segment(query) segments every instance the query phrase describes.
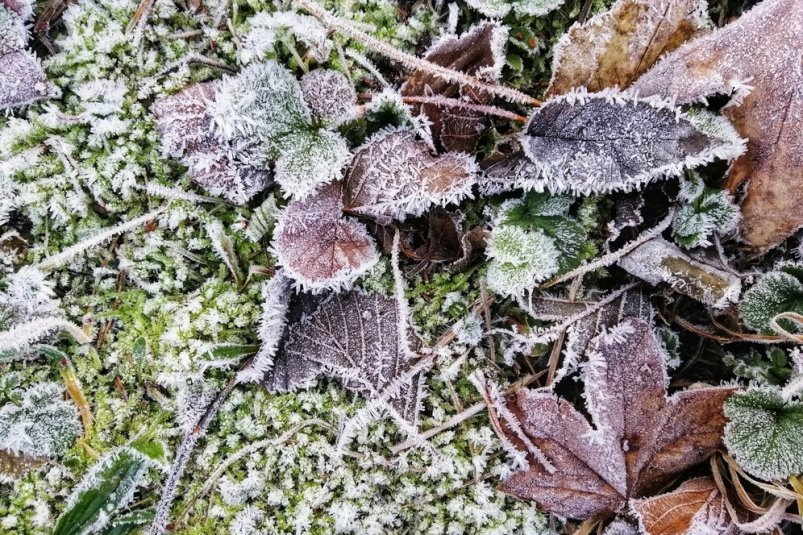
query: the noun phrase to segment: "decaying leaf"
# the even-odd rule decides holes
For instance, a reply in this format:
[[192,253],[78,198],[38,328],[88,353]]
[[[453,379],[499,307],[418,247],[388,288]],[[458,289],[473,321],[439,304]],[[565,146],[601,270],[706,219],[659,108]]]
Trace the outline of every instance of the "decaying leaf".
[[638,519],[643,531],[646,535],[679,535],[704,533],[714,535],[737,535],[743,532],[733,523],[714,480],[709,477],[701,477],[685,481],[675,491],[644,499],[631,500],[631,509]]
[[373,238],[369,235],[366,226],[353,218],[342,217],[341,183],[333,183],[323,187],[320,191],[302,200],[292,201],[279,215],[274,234],[273,248],[278,258],[278,263],[285,268],[288,277],[292,278],[298,286],[313,291],[348,287],[355,279],[369,270],[379,260]]
[[338,71],[326,69],[316,69],[303,76],[301,80],[301,89],[306,102],[314,116],[331,124],[338,125],[354,117],[357,111],[357,96],[353,86],[346,76]]
[[31,5],[26,2],[14,2],[6,0],[0,2],[0,110],[24,107],[44,98],[56,95],[58,91],[49,82],[38,58],[34,53],[26,49],[28,34],[26,23],[31,13]]
[[0,482],[4,482],[4,480],[14,480],[18,479],[30,470],[38,468],[47,462],[47,459],[42,457],[34,457],[21,453],[14,452],[3,448],[0,452]]
[[172,96],[156,101],[151,108],[156,118],[156,124],[162,136],[162,146],[167,155],[179,158],[186,165],[193,180],[215,195],[219,195],[241,205],[269,185],[269,172],[253,167],[250,162],[239,160],[235,155],[234,144],[218,139],[215,135],[209,108],[210,103],[214,101],[219,81],[193,85]]
[[739,277],[691,258],[676,246],[659,237],[644,243],[619,260],[618,265],[635,276],[653,285],[667,283],[675,290],[716,309],[721,309],[738,300],[741,290],[741,281]]
[[629,191],[653,179],[678,175],[685,169],[710,162],[717,158],[732,159],[743,152],[742,142],[724,119],[705,112],[684,113],[667,102],[655,98],[645,99],[615,90],[605,90],[598,93],[575,91],[549,101],[534,112],[522,137],[522,148],[537,172],[512,186],[541,191],[547,189],[553,192],[568,191],[583,194],[608,192],[618,190]]
[[583,87],[592,92],[612,87],[626,88],[637,78],[651,67],[660,56],[675,49],[687,40],[705,34],[709,25],[706,0],[619,0],[607,11],[599,14],[583,23],[575,23],[556,45],[552,67],[552,77],[546,96],[551,97],[567,93],[574,88]]
[[585,374],[585,400],[594,426],[567,401],[550,392],[522,389],[507,399],[507,405],[499,410],[506,440],[526,461],[526,469],[515,473],[502,483],[502,490],[524,499],[536,502],[540,507],[562,516],[581,519],[621,510],[629,499],[653,491],[670,477],[704,460],[719,447],[724,421],[721,405],[735,389],[727,387],[703,387],[679,392],[667,398],[667,380],[664,352],[650,325],[642,320],[629,319],[601,334],[592,342]]
[[[485,21],[475,25],[460,36],[446,35],[433,44],[423,59],[474,76],[488,82],[495,82],[500,78],[505,59],[503,51],[507,38],[507,28],[496,22]],[[434,140],[447,151],[470,152],[474,150],[479,137],[488,125],[487,117],[477,112],[453,107],[442,107],[432,104],[418,104],[412,106],[419,113],[424,113],[431,122],[431,129]],[[490,104],[494,96],[454,83],[450,83],[425,71],[414,71],[400,89],[402,96],[436,96],[461,99],[473,104]]]
[[734,95],[724,112],[742,136],[748,138],[748,152],[737,160],[731,170],[728,183],[732,190],[748,179],[747,195],[742,204],[742,237],[755,248],[764,249],[778,243],[803,225],[803,213],[800,209],[803,189],[803,131],[799,126],[803,120],[803,73],[799,43],[803,41],[803,4],[798,0],[764,0],[736,21],[708,35],[689,42],[666,57],[634,83],[633,87],[643,95],[660,95],[677,99],[680,104],[698,101],[715,94]]
[[[777,270],[767,273],[760,277],[756,283],[744,293],[739,303],[740,314],[746,326],[753,330],[767,334],[773,334],[772,320],[778,315],[784,313],[792,313],[803,314],[803,265],[797,264],[787,264],[778,266]],[[786,319],[778,319],[779,326],[791,332],[800,331],[800,326]]]
[[[273,365],[266,374],[262,384],[272,391],[284,392],[306,387],[320,374],[339,380],[346,388],[360,393],[370,400],[384,399],[389,410],[397,417],[413,425],[417,423],[422,398],[423,376],[422,372],[408,373],[415,355],[411,349],[417,342],[411,334],[405,334],[406,340],[400,339],[402,319],[395,300],[381,295],[352,290],[323,298],[303,295],[291,298],[288,294],[277,293],[270,301],[276,304],[289,301],[285,327],[281,326],[281,340],[275,337],[277,330],[272,331],[262,340],[268,351],[275,349]],[[277,322],[271,320],[263,323],[263,327]]]
[[373,218],[381,224],[387,224],[394,220],[402,220],[409,215],[420,215],[433,205],[442,206],[471,197],[471,188],[475,181],[476,165],[472,156],[459,153],[449,153],[439,156],[431,156],[425,143],[416,140],[414,131],[398,129],[383,131],[375,135],[358,148],[345,181],[343,200],[345,213]]

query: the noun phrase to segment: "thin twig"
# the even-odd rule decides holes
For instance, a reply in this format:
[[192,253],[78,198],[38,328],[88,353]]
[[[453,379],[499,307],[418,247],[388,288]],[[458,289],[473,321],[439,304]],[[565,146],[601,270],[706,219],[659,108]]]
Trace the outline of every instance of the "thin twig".
[[[557,339],[554,343],[550,354],[546,384],[551,385],[554,379],[557,368],[560,358],[561,351],[564,343],[568,327],[564,327],[560,332]],[[574,301],[581,286],[583,276],[581,275],[574,279],[570,288],[568,297],[570,301]]]
[[593,262],[587,263],[561,276],[554,278],[538,287],[541,289],[546,289],[560,283],[613,264],[624,256],[644,243],[658,236],[671,225],[676,210],[672,207],[669,211],[668,215],[654,228],[641,234],[640,236],[628,243],[616,251],[607,254],[599,258]]
[[492,115],[526,124],[528,118],[503,109],[495,106],[470,103],[459,99],[437,96],[430,97],[422,96],[402,96],[402,102],[409,104],[425,104],[434,105],[440,107],[451,107],[464,109],[474,111],[488,115]]
[[[421,433],[418,438],[428,439],[446,430],[456,426],[468,419],[480,413],[487,408],[487,404],[483,401],[475,404],[454,416],[442,424]],[[546,371],[542,371],[535,374],[527,376],[513,384],[505,393],[508,395],[514,393],[539,379]],[[392,453],[397,454],[418,444],[417,440],[408,440],[391,448]]]
[[489,299],[488,295],[486,282],[483,277],[480,281],[480,297],[485,325],[486,331],[486,336],[490,358],[490,364],[499,371],[499,367],[496,362],[496,356],[495,347],[492,330],[492,321],[490,312],[490,308],[488,304]]
[[312,0],[296,0],[298,4],[329,27],[347,36],[357,40],[376,51],[413,69],[422,70],[440,78],[447,82],[459,84],[488,92],[499,96],[511,102],[526,104],[533,106],[541,106],[541,101],[514,89],[499,85],[487,83],[469,75],[417,57],[397,49],[381,41],[375,37],[357,28],[349,22],[333,15]]

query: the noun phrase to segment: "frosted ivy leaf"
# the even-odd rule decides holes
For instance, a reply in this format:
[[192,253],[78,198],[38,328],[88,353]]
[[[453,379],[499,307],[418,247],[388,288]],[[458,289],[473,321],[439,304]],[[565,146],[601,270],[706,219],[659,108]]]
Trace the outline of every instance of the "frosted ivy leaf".
[[316,18],[287,11],[281,11],[273,12],[261,11],[249,18],[247,22],[251,28],[240,38],[241,45],[238,49],[238,57],[244,65],[256,59],[264,59],[267,54],[275,52],[276,43],[283,39],[291,36],[298,42],[302,42],[319,62],[323,62],[328,55],[331,44],[327,37],[327,30]]
[[302,76],[301,83],[301,88],[306,102],[314,116],[330,124],[336,126],[351,119],[356,116],[357,108],[357,96],[353,86],[346,76],[338,71],[326,69],[316,69]]
[[49,83],[39,60],[32,52],[25,50],[15,50],[0,56],[0,110],[23,107],[27,106],[39,100],[57,95],[57,90]]
[[703,387],[681,391],[667,398],[667,378],[663,351],[649,324],[639,320],[628,320],[598,335],[591,345],[584,378],[586,403],[593,425],[567,401],[550,392],[523,389],[509,397],[506,405],[498,409],[508,445],[526,456],[528,467],[502,482],[502,490],[524,499],[534,501],[540,507],[561,516],[581,519],[621,510],[629,499],[650,493],[676,475],[701,462],[717,450],[725,422],[721,405],[735,389],[724,387]]
[[61,456],[71,447],[82,432],[81,425],[78,419],[78,412],[73,403],[63,400],[64,388],[56,383],[46,382],[34,385],[25,391],[20,405],[8,404],[0,408],[0,450],[29,457],[50,459]]
[[292,201],[280,214],[274,234],[273,248],[278,258],[278,263],[285,268],[287,276],[295,281],[297,286],[314,292],[323,290],[350,287],[355,279],[369,270],[378,260],[375,243],[364,224],[354,219],[342,216],[341,186],[338,182],[326,186],[317,193],[302,200]]
[[724,535],[738,535],[744,532],[733,523],[747,520],[741,516],[732,519],[714,479],[710,477],[699,477],[684,482],[674,491],[643,499],[631,500],[630,508],[646,535],[693,534]]
[[341,170],[348,162],[351,156],[344,138],[335,132],[323,129],[313,130],[303,130],[299,129],[289,133],[276,143],[278,149],[275,170],[275,178],[285,193],[285,197],[303,199],[318,189],[321,184],[331,182],[341,177]]
[[510,225],[494,227],[488,240],[486,255],[490,260],[488,267],[487,278],[488,288],[498,294],[508,296],[522,295],[557,272],[559,268],[558,261],[560,253],[553,240],[540,229],[529,231],[519,227]]
[[766,388],[737,393],[729,398],[724,408],[728,423],[725,429],[725,443],[729,451],[742,468],[754,476],[767,480],[786,480],[789,476],[803,474],[803,401],[785,401],[778,391]]
[[686,113],[658,99],[638,99],[629,94],[611,89],[598,93],[573,92],[548,101],[534,112],[522,137],[522,144],[525,154],[535,166],[538,178],[520,184],[526,189],[568,191],[581,194],[602,193],[618,190],[629,191],[653,179],[680,174],[683,170],[710,162],[717,158],[731,159],[742,153],[744,147],[741,141],[725,120],[706,113]]
[[552,67],[552,78],[546,93],[547,97],[563,94],[577,87],[584,87],[592,92],[611,87],[626,88],[640,75],[650,68],[661,55],[670,52],[689,39],[704,34],[710,25],[708,18],[706,0],[618,0],[609,10],[601,13],[584,22],[574,23],[555,46]]
[[67,500],[65,509],[57,521],[51,535],[85,535],[93,533],[102,533],[116,515],[133,501],[137,488],[144,484],[148,469],[159,466],[163,460],[164,452],[161,443],[138,440],[130,446],[117,448],[102,456],[84,475]]
[[[423,54],[425,60],[481,79],[488,82],[498,82],[505,60],[504,49],[508,36],[508,29],[497,22],[484,21],[474,25],[460,36],[448,34],[441,37]],[[487,117],[482,113],[451,106],[439,106],[435,104],[413,104],[413,109],[427,118],[431,124],[432,135],[438,146],[448,151],[473,152],[481,134],[489,125]],[[400,89],[401,96],[436,97],[453,98],[476,104],[490,104],[493,100],[493,95],[454,83],[450,83],[423,70],[415,70]]]
[[221,140],[215,137],[209,107],[214,100],[219,81],[193,85],[172,96],[156,101],[151,108],[156,118],[156,125],[162,136],[163,150],[167,155],[180,158],[183,163],[188,166],[191,178],[213,194],[222,196],[238,204],[242,204],[264,189],[269,184],[269,172],[252,166],[249,160],[239,158],[247,154],[236,141]]
[[725,190],[707,187],[696,173],[691,180],[683,183],[680,196],[685,202],[678,211],[672,224],[672,236],[675,242],[685,248],[706,247],[711,245],[710,237],[715,234],[720,235],[726,235],[736,230],[740,219],[739,207],[734,203],[732,195]]
[[565,0],[466,0],[467,4],[487,17],[500,18],[513,11],[518,15],[543,16],[561,6]]
[[416,342],[410,334],[408,340],[400,340],[399,313],[395,300],[378,294],[368,294],[353,290],[348,292],[333,295],[321,304],[315,312],[300,322],[290,325],[288,339],[284,347],[288,359],[301,363],[310,362],[317,364],[325,375],[339,380],[346,388],[360,393],[371,401],[384,398],[393,414],[413,425],[417,424],[422,398],[423,374],[419,372],[411,375],[408,371],[413,363],[414,353],[409,349]]
[[[775,316],[784,312],[791,312],[803,314],[803,267],[795,264],[791,264],[781,267],[776,271],[764,275],[750,288],[745,292],[739,304],[740,315],[749,329],[768,334],[774,333],[770,323]],[[791,332],[798,330],[799,326],[793,322],[781,318],[778,322],[781,327]]]
[[443,206],[471,197],[471,187],[475,183],[476,165],[472,157],[461,153],[447,153],[440,156],[431,156],[425,143],[417,141],[412,131],[399,129],[383,131],[375,135],[357,149],[352,165],[345,179],[344,200],[344,210],[348,213],[372,218],[381,224],[387,224],[394,220],[404,220],[407,215],[421,215],[433,205]]

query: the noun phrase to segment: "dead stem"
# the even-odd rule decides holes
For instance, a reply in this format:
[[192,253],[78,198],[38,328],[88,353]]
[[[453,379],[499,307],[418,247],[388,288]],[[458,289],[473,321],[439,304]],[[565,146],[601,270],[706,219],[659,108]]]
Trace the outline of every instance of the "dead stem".
[[409,104],[427,104],[442,107],[451,107],[464,109],[481,113],[488,115],[492,115],[526,124],[528,118],[524,116],[516,114],[495,106],[475,104],[452,98],[437,96],[428,97],[424,96],[402,96],[402,102]]
[[[560,358],[560,354],[563,346],[568,327],[564,327],[560,332],[557,339],[554,343],[550,354],[547,377],[546,380],[546,385],[551,385],[555,376]],[[568,297],[570,301],[575,301],[577,294],[578,293],[582,283],[583,276],[581,275],[574,279],[570,288]]]

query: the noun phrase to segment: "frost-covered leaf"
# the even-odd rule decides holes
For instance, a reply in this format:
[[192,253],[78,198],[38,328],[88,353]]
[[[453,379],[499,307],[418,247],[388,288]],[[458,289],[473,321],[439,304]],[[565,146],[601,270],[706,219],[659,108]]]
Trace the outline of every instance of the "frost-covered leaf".
[[[775,316],[784,312],[795,312],[803,315],[803,267],[793,264],[789,264],[762,276],[757,283],[747,290],[739,303],[740,314],[745,323],[750,329],[767,334],[773,333],[770,323]],[[800,328],[797,324],[784,319],[779,319],[779,325],[789,331],[794,332]]]
[[681,189],[680,198],[685,202],[678,211],[672,224],[672,236],[675,242],[685,248],[706,247],[711,245],[710,236],[715,235],[726,235],[736,230],[740,219],[739,209],[729,192],[706,186],[698,175],[694,174],[691,180],[684,182]]
[[162,135],[162,146],[167,155],[179,158],[188,167],[191,178],[213,194],[222,196],[238,204],[242,204],[261,191],[268,185],[270,175],[268,171],[254,167],[251,161],[239,158],[235,143],[215,138],[209,106],[214,101],[219,82],[208,82],[191,86],[174,95],[155,102],[151,108],[156,118],[156,125]]
[[54,89],[49,82],[38,58],[31,52],[27,50],[16,50],[0,55],[0,110],[24,107],[37,101],[54,95]]
[[28,36],[28,32],[23,20],[17,13],[0,3],[0,58],[9,53],[22,50],[25,48]]
[[348,162],[351,156],[344,138],[336,132],[324,129],[299,129],[289,133],[275,143],[275,180],[281,186],[287,197],[302,199],[313,193],[322,185],[341,178],[341,170]]
[[612,87],[626,88],[637,78],[651,67],[660,56],[675,49],[688,39],[704,34],[709,26],[706,0],[618,0],[609,10],[601,13],[582,23],[575,23],[560,40],[555,47],[552,69],[552,78],[546,93],[547,97],[564,94],[577,87],[584,87],[593,92]]
[[[479,78],[489,82],[498,81],[505,62],[504,49],[507,39],[507,28],[496,22],[484,21],[473,26],[460,36],[444,35],[431,46],[424,56],[426,60]],[[433,138],[447,151],[472,152],[481,134],[488,126],[487,117],[477,112],[454,107],[443,107],[432,104],[418,104],[413,107],[430,120]],[[423,70],[412,73],[400,90],[402,96],[443,97],[456,98],[477,104],[491,104],[493,96],[454,83],[450,83]]]
[[64,390],[62,386],[55,383],[46,382],[35,385],[26,390],[19,405],[9,403],[0,408],[0,451],[22,458],[51,459],[62,455],[71,447],[82,431],[78,416],[78,412],[73,404],[62,399]]
[[30,470],[38,468],[47,462],[46,458],[33,457],[25,454],[10,452],[12,451],[0,449],[0,483],[8,481],[13,481],[20,478]]
[[341,184],[335,183],[326,186],[319,192],[305,199],[291,202],[280,214],[274,235],[273,247],[278,259],[278,263],[285,268],[288,277],[292,278],[298,286],[314,291],[349,287],[355,279],[369,270],[379,260],[374,241],[363,224],[356,220],[342,216]]
[[742,237],[756,248],[763,249],[778,243],[803,225],[803,213],[800,209],[803,189],[803,130],[797,127],[803,120],[803,72],[800,68],[799,42],[803,41],[803,3],[797,0],[765,0],[734,22],[710,34],[691,41],[665,57],[632,85],[641,95],[661,95],[676,99],[681,104],[698,101],[717,94],[734,96],[723,112],[733,123],[739,133],[748,138],[747,151],[731,168],[728,185],[733,190],[748,179],[747,195],[742,204]]
[[561,254],[553,239],[545,234],[541,229],[529,230],[513,225],[498,226],[491,231],[485,255],[489,258],[487,277],[488,288],[496,293],[506,296],[520,296],[536,287],[540,283],[559,271],[558,259]]
[[729,451],[742,468],[752,475],[767,480],[786,480],[789,476],[803,474],[803,401],[785,401],[777,390],[767,389],[754,389],[746,392],[736,394],[729,398],[724,408],[728,423],[725,429],[725,443]]
[[328,123],[336,126],[355,117],[357,110],[357,96],[352,84],[346,76],[338,71],[327,69],[316,69],[302,76],[301,87],[304,98],[314,116]]
[[666,283],[676,291],[682,293],[716,309],[725,308],[730,302],[736,302],[741,292],[741,281],[739,277],[728,272],[703,263],[688,256],[681,249],[659,237],[645,242],[619,260],[618,265],[633,275],[653,285]]
[[601,334],[592,342],[585,374],[585,400],[594,426],[568,402],[549,392],[523,389],[513,395],[499,412],[509,444],[526,457],[527,468],[514,474],[503,482],[502,490],[522,498],[536,502],[540,507],[562,516],[581,519],[621,510],[630,498],[641,496],[666,483],[667,479],[702,461],[717,450],[725,421],[721,411],[722,403],[735,389],[723,387],[704,387],[679,392],[668,398],[666,394],[667,380],[663,350],[649,324],[632,318]]
[[258,242],[273,232],[279,211],[274,194],[270,194],[262,203],[260,206],[255,209],[248,220],[245,229],[245,233],[251,241]]
[[631,500],[630,509],[638,519],[645,535],[669,535],[705,533],[712,535],[738,535],[742,531],[734,525],[714,480],[709,477],[700,477],[683,482],[677,489],[671,492],[644,499]]
[[561,6],[565,0],[466,0],[466,3],[487,17],[499,18],[503,17],[512,11],[519,15],[532,16],[542,16]]
[[[319,371],[340,381],[346,388],[360,393],[371,401],[383,398],[394,415],[416,426],[421,406],[423,378],[422,373],[408,374],[414,355],[410,348],[416,341],[399,325],[407,319],[400,318],[396,303],[393,299],[377,294],[369,294],[353,290],[349,292],[331,295],[311,314],[297,323],[290,324],[287,340],[283,347],[289,370],[302,370],[301,376],[311,377]],[[400,339],[400,331],[405,332],[406,339]]]
[[475,181],[476,165],[471,156],[459,153],[447,153],[440,156],[431,156],[425,143],[416,140],[414,132],[407,130],[390,130],[378,133],[357,149],[352,165],[346,178],[344,192],[344,208],[347,213],[373,218],[381,224],[387,224],[394,220],[402,220],[409,215],[420,215],[434,205],[443,206],[471,197],[471,188]]
[[567,191],[581,194],[631,190],[653,179],[676,175],[686,169],[710,162],[717,158],[730,159],[742,153],[743,145],[725,120],[705,112],[685,113],[660,99],[643,99],[614,90],[605,90],[599,93],[574,92],[548,101],[534,112],[522,137],[522,148],[536,168],[537,175],[517,186],[540,191],[547,189],[553,192]]
[[59,518],[53,531],[53,535],[82,535],[100,532],[109,525],[111,519],[131,502],[137,487],[143,484],[148,469],[158,465],[159,457],[154,457],[162,449],[158,443],[141,442],[134,445],[118,448],[106,454],[90,468],[67,500],[67,507]]
[[639,193],[629,193],[627,194],[619,194],[613,197],[614,201],[614,208],[615,212],[612,220],[608,222],[606,229],[608,233],[606,240],[606,248],[610,249],[611,245],[615,243],[626,229],[635,229],[645,221],[642,212],[645,202],[643,196]]

